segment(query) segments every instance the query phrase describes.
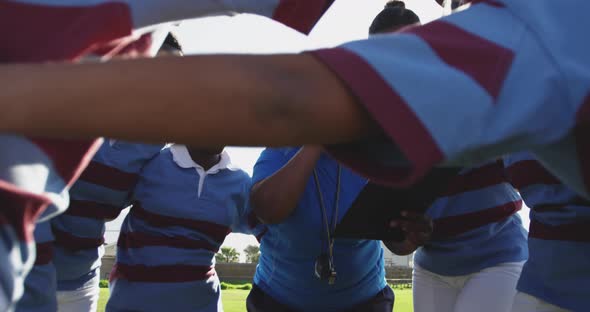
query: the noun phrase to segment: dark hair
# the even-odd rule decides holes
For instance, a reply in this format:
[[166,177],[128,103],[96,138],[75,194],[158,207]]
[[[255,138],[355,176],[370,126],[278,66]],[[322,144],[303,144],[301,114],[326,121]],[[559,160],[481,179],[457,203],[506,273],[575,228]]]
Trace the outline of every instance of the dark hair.
[[389,1],[385,6],[385,7],[374,19],[369,29],[369,34],[376,34],[390,29],[396,27],[401,27],[421,22],[419,18],[412,10],[406,9],[404,1]]
[[183,52],[182,47],[174,34],[170,32],[165,39],[160,49],[160,50],[178,52]]

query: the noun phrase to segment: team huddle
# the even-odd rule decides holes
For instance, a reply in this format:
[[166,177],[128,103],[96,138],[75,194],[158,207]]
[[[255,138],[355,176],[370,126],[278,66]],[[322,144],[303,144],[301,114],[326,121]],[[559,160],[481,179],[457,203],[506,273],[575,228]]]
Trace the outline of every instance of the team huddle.
[[[389,1],[372,22],[368,39],[299,54],[186,56],[167,25],[187,18],[244,13],[262,15],[308,34],[334,0],[174,0],[170,1],[0,0],[1,37],[0,51],[0,195],[0,311],[96,311],[105,224],[130,206],[117,243],[117,259],[110,277],[107,311],[222,311],[220,281],[215,271],[215,254],[230,231],[256,235],[262,251],[246,304],[247,311],[392,311],[395,293],[386,283],[381,241],[334,238],[334,229],[368,182],[397,187],[409,187],[440,166],[463,168],[435,193],[436,199],[424,214],[403,206],[401,217],[386,222],[404,234],[404,241],[382,241],[396,255],[414,253],[413,296],[415,311],[588,311],[590,302],[590,46],[584,34],[590,23],[586,16],[590,3],[583,0],[558,1],[490,0],[468,1],[454,13],[421,26],[420,19],[400,1]],[[232,165],[224,145],[268,146],[256,163],[252,178]],[[517,213],[525,203],[531,210],[528,234]]]

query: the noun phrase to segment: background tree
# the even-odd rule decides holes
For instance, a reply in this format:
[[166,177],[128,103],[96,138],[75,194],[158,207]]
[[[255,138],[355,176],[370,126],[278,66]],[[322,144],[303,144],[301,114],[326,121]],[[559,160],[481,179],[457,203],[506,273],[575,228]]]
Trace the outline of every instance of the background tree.
[[249,245],[243,250],[246,256],[246,262],[251,263],[258,263],[260,252],[259,246],[251,245]]
[[235,249],[231,247],[222,247],[220,251],[215,255],[216,261],[216,262],[231,263],[235,263],[239,262],[240,253]]

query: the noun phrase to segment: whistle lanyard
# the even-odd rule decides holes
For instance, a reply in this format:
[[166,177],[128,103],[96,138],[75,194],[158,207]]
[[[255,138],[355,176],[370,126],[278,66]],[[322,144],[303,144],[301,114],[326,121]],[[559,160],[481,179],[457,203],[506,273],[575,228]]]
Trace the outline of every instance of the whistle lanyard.
[[[316,169],[314,169],[313,173],[318,196],[319,202],[324,224],[323,226],[326,230],[326,236],[328,247],[328,255],[331,260],[333,260],[333,251],[334,239],[333,235],[335,230],[338,218],[338,209],[340,197],[341,175],[341,166],[337,164],[337,177],[336,188],[332,220],[331,224],[328,223],[327,210],[325,204],[322,190],[319,181],[318,175]],[[322,242],[322,248],[324,247]]]

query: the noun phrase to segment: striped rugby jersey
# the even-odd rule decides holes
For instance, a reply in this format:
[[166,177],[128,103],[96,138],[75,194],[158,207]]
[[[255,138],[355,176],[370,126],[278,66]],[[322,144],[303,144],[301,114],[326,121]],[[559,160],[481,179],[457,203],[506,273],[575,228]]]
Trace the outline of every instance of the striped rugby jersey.
[[258,224],[249,207],[250,177],[243,171],[232,166],[228,154],[224,152],[219,163],[206,170],[193,161],[186,147],[182,145],[174,145],[164,149],[144,167],[132,196],[134,203],[123,223],[118,242],[116,262],[111,275],[111,294],[107,307],[107,311],[161,311],[167,309],[175,311],[217,311],[220,306],[220,283],[214,268],[216,254],[228,233],[235,232],[250,234],[261,234],[265,227]]
[[140,174],[146,164],[158,154],[164,145],[141,144],[115,140],[110,140],[103,144],[91,162],[71,189],[71,205],[65,213],[51,220],[52,228],[55,238],[55,249],[54,264],[57,271],[58,290],[67,291],[72,291],[90,287],[98,287],[99,273],[101,262],[101,257],[104,252],[104,241],[105,223],[109,220],[115,219],[125,207],[131,205],[130,196],[137,183]]
[[[149,25],[193,17],[240,12],[265,15],[303,32],[308,32],[329,6],[333,0],[270,0],[206,1],[184,0],[163,1],[155,0],[138,1],[124,0],[117,1],[99,0],[2,0],[0,4],[0,62],[23,62],[68,61],[92,58],[105,60],[114,55],[147,56],[155,54],[156,39],[149,33],[155,29]],[[0,135],[0,200],[3,204],[0,210],[0,231],[8,238],[2,242],[0,262],[5,269],[0,275],[0,311],[12,310],[15,303],[22,294],[24,277],[34,263],[33,224],[40,214],[47,218],[65,210],[68,205],[67,189],[90,159],[99,144],[92,140],[53,140]],[[19,255],[9,259],[8,255]]]
[[518,290],[565,309],[576,311],[587,311],[590,303],[590,201],[583,199],[544,169],[534,158],[530,153],[519,153],[506,157],[507,169],[513,184],[518,188],[526,204],[531,208],[530,217],[530,227],[528,245],[530,256],[524,267],[517,285]]
[[46,221],[37,224],[34,232],[34,236],[36,243],[36,256],[33,268],[26,277],[25,282],[25,291],[16,308],[16,312],[48,312],[57,311],[56,283],[56,272],[52,261],[53,255],[53,236],[50,223]]
[[468,275],[502,263],[523,261],[527,259],[526,232],[517,211],[521,209],[522,201],[519,195],[510,184],[502,161],[492,161],[470,168],[462,170],[457,176],[450,180],[448,186],[426,212],[433,220],[433,232],[430,242],[417,250],[414,259],[416,263],[425,269],[437,274],[447,276]]
[[[590,8],[590,2],[583,0],[558,1],[546,0],[482,0],[465,10],[424,25],[405,29],[399,33],[374,36],[367,40],[348,43],[336,48],[311,52],[339,76],[386,134],[389,149],[381,148],[385,153],[377,157],[369,153],[359,154],[356,147],[334,151],[338,158],[373,180],[393,185],[408,184],[422,176],[434,165],[444,163],[468,166],[516,150],[531,149],[547,168],[580,194],[590,195],[590,150],[587,137],[590,119],[590,41],[582,40],[590,26],[590,21],[585,14]],[[409,169],[398,169],[408,163],[412,164]]]

